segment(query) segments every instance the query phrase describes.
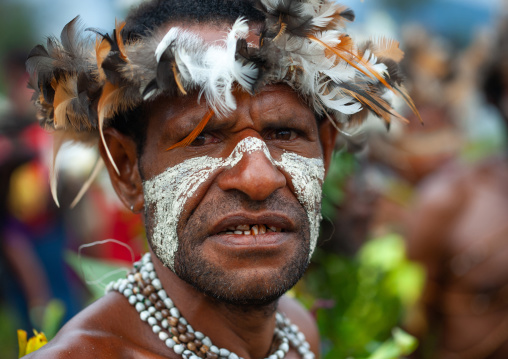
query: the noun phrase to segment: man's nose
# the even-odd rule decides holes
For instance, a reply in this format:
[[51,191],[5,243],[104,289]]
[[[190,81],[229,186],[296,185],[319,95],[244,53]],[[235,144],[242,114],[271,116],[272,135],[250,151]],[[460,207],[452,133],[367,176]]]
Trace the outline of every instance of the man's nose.
[[244,153],[240,161],[234,166],[223,171],[218,179],[218,184],[221,189],[225,191],[230,190],[238,190],[248,195],[250,199],[258,201],[264,200],[279,188],[283,188],[286,184],[286,178],[270,160],[263,151],[256,151],[251,153]]

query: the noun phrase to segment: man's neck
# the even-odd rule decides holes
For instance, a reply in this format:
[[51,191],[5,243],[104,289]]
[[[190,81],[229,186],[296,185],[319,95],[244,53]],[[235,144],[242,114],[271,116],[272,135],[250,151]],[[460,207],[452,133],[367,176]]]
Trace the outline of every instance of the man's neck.
[[253,358],[265,358],[272,347],[275,325],[275,313],[277,309],[277,301],[263,306],[242,306],[224,303],[210,297],[198,291],[193,287],[179,278],[176,274],[162,264],[160,260],[152,252],[152,260],[158,276],[165,290],[183,316],[194,328],[209,337],[216,346],[227,349],[246,359]]

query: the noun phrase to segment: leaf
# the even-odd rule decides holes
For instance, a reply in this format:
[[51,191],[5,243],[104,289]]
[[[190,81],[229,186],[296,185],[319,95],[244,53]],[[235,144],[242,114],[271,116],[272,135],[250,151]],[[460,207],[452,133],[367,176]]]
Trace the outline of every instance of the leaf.
[[42,330],[45,335],[50,339],[54,337],[61,326],[66,310],[65,305],[62,301],[57,299],[52,299],[45,308],[42,325]]
[[366,359],[397,359],[410,354],[417,348],[418,342],[415,337],[410,335],[399,328],[394,328],[392,331],[392,335],[393,337],[385,342],[370,356]]
[[80,256],[76,253],[68,250],[65,254],[65,261],[85,283],[90,291],[92,292],[93,300],[101,298],[104,294],[105,285],[102,281],[108,282],[116,280],[124,277],[130,266],[123,263],[96,259],[82,255]]

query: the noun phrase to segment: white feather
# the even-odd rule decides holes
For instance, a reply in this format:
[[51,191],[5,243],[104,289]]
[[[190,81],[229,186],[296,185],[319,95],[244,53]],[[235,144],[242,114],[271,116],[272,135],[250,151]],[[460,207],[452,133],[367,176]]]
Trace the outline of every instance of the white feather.
[[233,77],[245,90],[250,91],[252,90],[252,86],[258,74],[258,70],[254,64],[252,63],[243,64],[235,59],[237,48],[237,40],[246,38],[248,34],[249,30],[246,19],[239,17],[236,21],[231,30],[228,34],[226,46],[227,46],[227,57],[230,67],[231,65],[230,71]]
[[[327,107],[340,112],[344,114],[349,115],[354,114],[362,110],[362,105],[350,96],[346,96],[341,93],[339,88],[335,88],[327,94],[323,94],[321,90],[318,95],[323,104]],[[324,90],[327,87],[323,85],[322,89]]]
[[317,38],[326,44],[332,47],[334,47],[341,43],[340,36],[344,34],[336,30],[327,30],[325,31],[319,32],[315,34],[316,39]]
[[[384,76],[387,72],[387,66],[383,63],[377,63],[377,57],[369,50],[371,49],[367,49],[364,53],[362,57],[362,61],[365,62],[369,63],[371,69],[377,72],[379,75]],[[368,73],[371,72],[365,66],[360,63],[357,65],[363,70]],[[374,79],[375,82],[378,79]]]
[[317,16],[312,19],[312,25],[316,26],[317,27],[326,27],[334,18],[333,16],[337,11],[339,7],[338,5],[333,3],[329,3],[327,8],[325,4],[321,9],[321,13]]
[[182,32],[181,28],[177,27],[172,27],[166,34],[160,42],[157,47],[155,51],[155,56],[157,60],[157,62],[159,62],[162,55],[166,50],[176,39],[180,37]]

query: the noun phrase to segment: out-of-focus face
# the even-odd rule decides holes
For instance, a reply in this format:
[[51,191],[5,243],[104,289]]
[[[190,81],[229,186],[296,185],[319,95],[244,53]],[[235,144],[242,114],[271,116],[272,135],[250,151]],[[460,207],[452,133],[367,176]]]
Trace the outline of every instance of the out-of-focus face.
[[[209,111],[204,100],[198,102],[198,96],[191,94],[174,99],[160,98],[151,105],[145,144],[140,164],[143,181],[146,226],[150,244],[157,257],[181,278],[200,290],[218,299],[237,304],[259,304],[273,301],[294,285],[303,275],[317,240],[320,218],[321,187],[324,177],[323,153],[318,125],[313,113],[290,87],[279,84],[265,87],[254,96],[239,90],[234,92],[237,109],[224,118],[212,117],[205,129],[189,146],[165,150],[186,137]],[[225,32],[215,28],[207,28],[207,41],[214,37],[222,38]]]

